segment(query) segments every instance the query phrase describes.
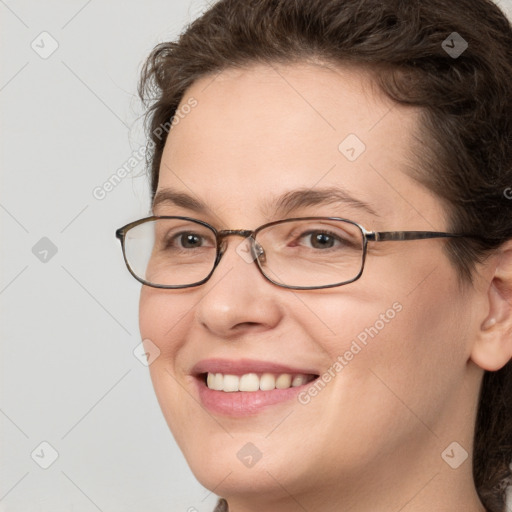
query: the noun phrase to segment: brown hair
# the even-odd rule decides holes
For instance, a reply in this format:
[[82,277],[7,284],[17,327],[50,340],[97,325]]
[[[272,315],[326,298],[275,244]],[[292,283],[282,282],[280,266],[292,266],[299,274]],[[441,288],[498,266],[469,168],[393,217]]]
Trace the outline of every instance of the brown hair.
[[[480,234],[480,239],[450,239],[445,248],[462,284],[471,285],[476,264],[512,237],[512,27],[504,14],[489,0],[296,0],[220,0],[190,25],[177,41],[158,44],[144,64],[138,92],[147,107],[147,128],[150,140],[146,161],[150,170],[152,197],[156,191],[162,154],[167,134],[162,132],[175,115],[186,90],[198,79],[228,68],[246,66],[256,63],[290,63],[317,59],[335,64],[361,66],[371,74],[383,92],[398,103],[420,107],[425,141],[415,148],[420,170],[412,176],[438,196],[449,214],[449,231]],[[503,511],[506,485],[511,483],[512,439],[512,361],[498,372],[485,372],[480,393],[473,453],[473,469],[476,488],[484,505],[493,512]],[[459,55],[449,50],[456,44],[459,50],[468,47]]]

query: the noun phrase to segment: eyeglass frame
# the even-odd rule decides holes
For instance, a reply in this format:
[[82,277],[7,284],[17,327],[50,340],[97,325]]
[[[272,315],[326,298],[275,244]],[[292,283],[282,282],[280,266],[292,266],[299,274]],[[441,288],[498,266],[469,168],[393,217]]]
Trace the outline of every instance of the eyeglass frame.
[[[186,216],[150,216],[131,222],[116,230],[115,235],[120,241],[125,263],[129,271],[135,279],[143,284],[154,288],[165,289],[182,289],[196,287],[206,283],[212,276],[226,250],[222,248],[222,242],[228,236],[239,236],[252,239],[251,248],[254,262],[265,279],[282,288],[298,290],[311,290],[332,288],[349,284],[359,279],[363,272],[367,254],[367,242],[400,241],[405,241],[425,239],[465,237],[474,238],[481,238],[481,235],[440,232],[434,231],[369,231],[358,223],[349,219],[337,217],[300,217],[277,220],[262,225],[253,230],[218,230],[207,222]],[[321,220],[342,221],[354,225],[361,231],[363,240],[361,266],[357,275],[352,279],[339,283],[328,285],[303,287],[286,285],[275,281],[266,275],[259,260],[260,255],[256,255],[254,251],[255,243],[264,250],[256,239],[257,232],[277,224],[304,220]],[[216,252],[214,264],[210,272],[203,280],[187,285],[158,285],[147,281],[137,276],[131,267],[126,257],[125,244],[126,233],[131,229],[144,223],[166,219],[177,219],[189,221],[199,224],[211,230],[216,238]]]

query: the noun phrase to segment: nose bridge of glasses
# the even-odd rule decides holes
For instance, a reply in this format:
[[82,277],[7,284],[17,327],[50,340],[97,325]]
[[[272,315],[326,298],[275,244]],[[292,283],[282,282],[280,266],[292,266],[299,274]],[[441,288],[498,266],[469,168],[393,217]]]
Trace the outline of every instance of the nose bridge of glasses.
[[228,236],[238,236],[244,238],[244,241],[237,246],[236,251],[246,262],[254,261],[257,257],[263,257],[264,253],[263,249],[258,242],[256,242],[254,235],[256,231],[250,230],[223,230],[218,232],[217,233],[217,243],[219,247],[220,257],[225,252],[226,248],[224,241]]
[[227,237],[228,236],[240,236],[245,238],[250,237],[254,234],[254,231],[250,230],[222,230],[217,233],[217,236],[219,240],[220,241]]

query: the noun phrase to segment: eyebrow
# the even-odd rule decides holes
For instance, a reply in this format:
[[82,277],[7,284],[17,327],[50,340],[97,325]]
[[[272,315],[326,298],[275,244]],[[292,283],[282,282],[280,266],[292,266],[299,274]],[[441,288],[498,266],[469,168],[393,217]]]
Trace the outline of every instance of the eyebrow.
[[[365,211],[375,217],[379,216],[369,203],[355,197],[346,190],[338,187],[328,187],[311,189],[305,188],[301,188],[287,192],[280,196],[271,198],[263,206],[262,211],[266,214],[272,213],[276,215],[286,216],[297,210],[310,206],[323,206],[339,204],[350,206]],[[152,206],[153,210],[160,205],[172,205],[184,208],[199,213],[205,214],[212,211],[206,204],[187,193],[176,191],[170,188],[165,188],[158,191],[154,198]]]

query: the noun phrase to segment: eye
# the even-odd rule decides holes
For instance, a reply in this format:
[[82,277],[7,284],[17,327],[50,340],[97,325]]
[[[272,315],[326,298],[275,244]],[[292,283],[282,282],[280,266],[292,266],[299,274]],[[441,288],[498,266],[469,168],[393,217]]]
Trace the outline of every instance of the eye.
[[322,230],[318,230],[314,231],[309,231],[302,234],[299,238],[299,240],[304,241],[308,245],[313,248],[318,249],[329,249],[338,246],[346,244],[346,242],[334,233],[328,231]]
[[182,233],[175,236],[174,238],[179,240],[180,246],[184,248],[193,248],[200,247],[203,241],[203,237],[197,234],[193,233]]
[[181,232],[172,234],[167,236],[163,244],[163,249],[168,250],[174,249],[177,250],[187,249],[191,250],[194,249],[215,247],[215,240],[211,237],[191,231],[183,231]]

